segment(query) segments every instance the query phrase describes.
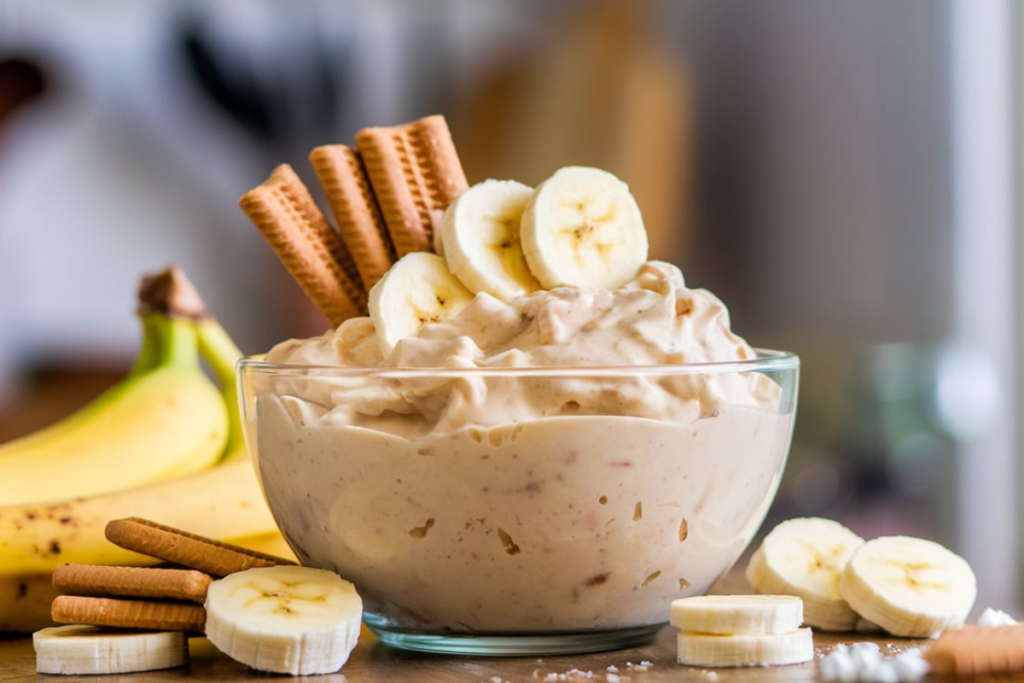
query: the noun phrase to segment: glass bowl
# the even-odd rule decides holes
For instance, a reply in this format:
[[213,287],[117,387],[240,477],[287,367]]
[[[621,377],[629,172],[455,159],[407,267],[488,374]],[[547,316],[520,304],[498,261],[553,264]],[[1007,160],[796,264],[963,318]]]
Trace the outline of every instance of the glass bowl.
[[285,538],[303,564],[333,570],[354,583],[364,601],[364,621],[385,643],[405,649],[453,653],[515,655],[584,652],[631,646],[650,641],[668,620],[672,600],[703,593],[735,563],[759,527],[775,495],[788,453],[797,405],[799,359],[790,353],[760,350],[755,360],[653,367],[362,369],[241,361],[239,378],[246,437],[268,504]]

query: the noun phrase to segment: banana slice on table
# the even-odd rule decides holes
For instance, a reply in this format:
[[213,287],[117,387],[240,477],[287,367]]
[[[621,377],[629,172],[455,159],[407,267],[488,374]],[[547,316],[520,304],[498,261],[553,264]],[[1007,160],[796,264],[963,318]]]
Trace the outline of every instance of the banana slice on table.
[[33,634],[33,645],[36,655],[36,669],[38,673],[72,675],[117,674],[149,671],[182,666],[189,663],[188,633],[160,631],[147,632],[78,625],[43,628]]
[[810,628],[801,628],[794,631],[772,634],[748,634],[727,635],[681,632],[677,635],[677,658],[679,663],[690,666],[719,667],[772,666],[803,663],[813,659],[814,653],[812,632]]
[[876,538],[864,544],[852,555],[843,572],[839,587],[842,595],[856,611],[894,635],[909,637],[932,637],[947,628],[962,626],[976,599],[977,585],[975,575],[965,560],[937,543],[923,539],[901,536]]
[[802,600],[794,596],[766,595],[713,595],[677,599],[671,604],[670,623],[681,631],[696,632],[711,634],[759,634],[784,633],[797,630],[803,622]]
[[444,255],[451,272],[473,293],[486,292],[506,303],[519,296],[538,290],[540,285],[527,266],[520,240],[520,221],[526,205],[533,193],[533,189],[516,181],[488,180],[470,187],[447,209],[441,222],[440,231]]
[[400,339],[415,335],[423,325],[454,316],[473,299],[473,295],[450,271],[444,258],[428,252],[412,252],[399,259],[369,291],[368,309],[384,356],[388,356]]
[[356,644],[360,630],[362,603],[352,584],[330,571],[298,566],[276,566],[251,569],[229,575],[210,584],[205,605],[207,614],[206,635],[212,644],[230,657],[257,670],[296,675],[310,675],[336,672],[343,666]]
[[751,558],[746,569],[746,577],[758,593],[778,595],[794,595],[803,599],[804,623],[824,630],[845,631],[854,629],[859,617],[840,593],[839,582],[847,561],[865,541],[838,522],[821,518],[798,518],[782,522],[771,531]]
[[627,185],[612,174],[602,170],[588,167],[566,167],[559,170],[536,188],[522,216],[521,237],[525,258],[530,270],[543,287],[570,286],[615,289],[632,279],[648,258],[648,239],[639,208]]

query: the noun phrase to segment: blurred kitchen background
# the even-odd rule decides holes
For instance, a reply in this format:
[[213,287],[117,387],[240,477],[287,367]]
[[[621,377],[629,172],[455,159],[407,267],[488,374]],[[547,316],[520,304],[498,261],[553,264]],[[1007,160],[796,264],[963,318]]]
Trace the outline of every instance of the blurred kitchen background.
[[1005,0],[678,0],[614,3],[602,0],[260,1],[0,0],[0,441],[35,428],[87,401],[127,370],[139,340],[132,304],[139,276],[175,261],[192,277],[213,311],[247,352],[258,353],[285,337],[314,335],[326,328],[237,207],[238,197],[286,160],[312,183],[305,155],[316,144],[349,141],[362,126],[395,124],[440,111],[447,116],[471,183],[493,176],[536,183],[563,164],[607,167],[630,183],[646,216],[654,256],[680,263],[690,285],[709,287],[730,306],[735,330],[757,345],[795,350],[803,359],[799,420],[787,473],[767,524],[796,515],[834,516],[866,536],[903,532],[935,538],[967,556],[980,577],[979,607],[1013,608],[1022,598],[1021,401],[1022,282],[1021,191],[1024,6]]

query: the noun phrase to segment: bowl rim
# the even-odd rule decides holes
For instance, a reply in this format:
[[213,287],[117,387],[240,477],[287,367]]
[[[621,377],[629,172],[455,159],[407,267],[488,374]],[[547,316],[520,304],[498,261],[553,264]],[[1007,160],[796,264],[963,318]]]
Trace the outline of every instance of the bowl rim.
[[270,362],[258,357],[241,358],[237,363],[238,374],[253,372],[264,374],[288,376],[321,376],[340,377],[373,376],[397,379],[407,379],[429,377],[497,377],[501,376],[524,377],[599,377],[630,375],[678,375],[744,372],[774,372],[796,370],[800,367],[800,358],[794,352],[754,347],[757,358],[744,360],[675,364],[550,367],[537,366],[497,367],[346,367],[333,365],[299,364]]

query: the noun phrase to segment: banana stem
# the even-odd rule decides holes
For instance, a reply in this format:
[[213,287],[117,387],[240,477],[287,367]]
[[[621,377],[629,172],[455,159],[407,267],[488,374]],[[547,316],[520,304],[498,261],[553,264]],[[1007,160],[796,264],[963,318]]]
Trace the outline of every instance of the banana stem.
[[221,386],[229,416],[229,432],[226,453],[230,454],[237,449],[244,448],[244,440],[238,395],[238,388],[236,376],[236,366],[243,354],[220,323],[214,319],[210,318],[194,323],[200,352],[209,365]]
[[158,314],[148,313],[139,316],[142,329],[142,338],[137,356],[128,374],[128,378],[134,378],[156,368],[158,364],[157,360],[161,343],[158,326],[154,319]]
[[199,358],[197,346],[197,334],[195,328],[189,321],[168,317],[161,314],[153,314],[152,323],[157,331],[157,335],[160,344],[156,354],[156,366],[192,367],[199,368]]

